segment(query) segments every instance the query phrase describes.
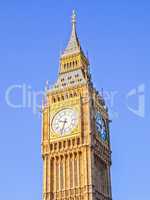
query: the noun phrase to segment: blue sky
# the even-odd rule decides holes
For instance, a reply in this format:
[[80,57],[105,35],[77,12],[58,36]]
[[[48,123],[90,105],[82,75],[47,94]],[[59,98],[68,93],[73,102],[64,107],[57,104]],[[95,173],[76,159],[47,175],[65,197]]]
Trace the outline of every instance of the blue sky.
[[[51,85],[56,80],[59,62],[59,54],[66,44],[71,30],[70,18],[72,10],[75,8],[77,12],[77,24],[78,34],[84,51],[88,52],[93,81],[98,90],[104,89],[104,93],[110,96],[107,100],[112,121],[111,128],[112,160],[113,160],[112,171],[113,200],[148,200],[150,195],[149,187],[150,173],[150,161],[149,157],[150,147],[150,136],[149,131],[150,115],[149,111],[150,91],[149,67],[150,63],[149,55],[150,49],[150,28],[149,24],[150,18],[150,2],[145,0],[141,1],[137,0],[123,1],[103,1],[97,0],[93,1],[77,0],[48,1],[32,0],[21,1],[17,0],[11,1],[6,0],[0,3],[0,66],[1,70],[0,77],[0,133],[1,137],[0,144],[1,163],[0,178],[0,189],[1,199],[26,200],[41,199],[42,187],[42,163],[40,151],[41,121],[40,113],[33,111],[33,106],[24,106],[24,108],[12,108],[6,100],[6,93],[12,84],[26,87],[27,94],[43,90],[46,80],[49,80]],[[18,88],[11,93],[10,101],[16,104],[21,102],[21,89]],[[141,89],[140,94],[134,94]]]

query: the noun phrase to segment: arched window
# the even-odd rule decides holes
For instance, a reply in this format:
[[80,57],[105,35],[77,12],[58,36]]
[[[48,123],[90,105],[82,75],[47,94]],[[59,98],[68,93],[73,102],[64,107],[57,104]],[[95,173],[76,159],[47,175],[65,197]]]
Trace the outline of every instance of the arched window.
[[56,189],[58,192],[59,188],[59,163],[57,159],[56,164]]
[[63,146],[65,149],[66,145],[66,141],[63,142]]
[[50,179],[51,177],[50,184],[51,191],[53,191],[54,187],[54,169],[55,171],[54,164],[54,158],[52,158],[51,161],[50,171],[52,172]]
[[73,163],[72,154],[70,157],[70,163],[69,161],[70,165],[70,186],[72,189],[73,185]]
[[62,190],[64,187],[64,173],[63,164],[63,160],[61,160],[60,167],[60,189]]
[[53,150],[53,144],[51,144],[50,147],[51,150]]
[[73,60],[73,68],[75,64],[75,63]]
[[68,147],[70,147],[71,143],[69,139],[68,142]]
[[59,149],[63,148],[62,147],[62,143],[60,141],[59,143]]
[[77,95],[77,93],[75,91],[74,94],[75,98]]
[[74,166],[74,174],[75,186],[78,186],[78,172],[77,159],[77,155],[75,155]]

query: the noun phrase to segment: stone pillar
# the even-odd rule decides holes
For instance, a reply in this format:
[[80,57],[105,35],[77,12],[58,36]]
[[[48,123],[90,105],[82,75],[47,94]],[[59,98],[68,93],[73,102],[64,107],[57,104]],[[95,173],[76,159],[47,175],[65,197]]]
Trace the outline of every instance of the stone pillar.
[[87,150],[85,146],[84,153],[84,179],[85,193],[85,200],[88,200],[88,165],[87,154]]
[[68,183],[69,195],[70,198],[70,185],[71,187],[70,180],[70,161],[71,157],[70,159],[70,154],[68,154]]
[[44,169],[43,178],[43,199],[46,200],[47,184],[47,156],[44,156],[44,167],[43,171]]
[[60,178],[58,178],[59,182],[58,186],[59,184],[59,189],[58,189],[60,192],[61,188],[61,156],[59,156],[59,162],[57,163],[59,163],[58,167],[59,171],[58,169],[59,173],[58,177]]
[[47,192],[46,190],[47,194],[47,200],[50,200],[50,157],[47,157],[47,181],[46,186],[47,184],[46,188]]
[[112,193],[111,182],[111,178],[110,167],[108,165],[108,181],[109,193],[109,197],[112,198]]
[[78,178],[77,176],[78,183],[78,187],[80,187],[80,162],[79,151],[77,154],[77,174]]
[[73,182],[73,188],[75,188],[75,153],[73,151],[72,158],[72,170],[73,176],[72,174]]
[[[56,157],[54,157],[54,192],[56,195]],[[55,195],[54,198],[56,198]]]
[[64,154],[63,165],[64,177],[63,176],[64,180],[64,190],[66,190],[66,156]]

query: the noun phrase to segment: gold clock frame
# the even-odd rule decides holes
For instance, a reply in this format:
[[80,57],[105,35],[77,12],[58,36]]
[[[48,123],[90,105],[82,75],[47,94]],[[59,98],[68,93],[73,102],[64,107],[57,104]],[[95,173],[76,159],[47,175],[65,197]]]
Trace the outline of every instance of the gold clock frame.
[[[80,134],[81,132],[81,124],[82,120],[81,113],[81,102],[80,97],[74,97],[73,99],[69,99],[64,101],[60,103],[56,103],[54,107],[53,105],[53,109],[50,110],[50,113],[49,118],[50,116],[49,123],[49,137],[50,141],[52,141],[60,139],[60,140],[68,137],[73,137]],[[52,125],[53,119],[57,113],[65,109],[71,109],[75,110],[76,113],[77,111],[78,118],[78,122],[75,128],[73,128],[73,129],[70,133],[63,136],[62,136],[58,133],[57,133],[53,130]]]

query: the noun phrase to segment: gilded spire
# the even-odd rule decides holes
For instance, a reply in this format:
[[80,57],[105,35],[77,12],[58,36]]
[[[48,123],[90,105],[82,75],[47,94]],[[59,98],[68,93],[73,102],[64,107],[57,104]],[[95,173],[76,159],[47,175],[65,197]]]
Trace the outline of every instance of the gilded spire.
[[72,15],[72,30],[71,34],[70,39],[66,48],[64,51],[62,56],[63,56],[74,53],[79,52],[81,49],[78,37],[76,31],[76,15],[75,10],[73,10]]

